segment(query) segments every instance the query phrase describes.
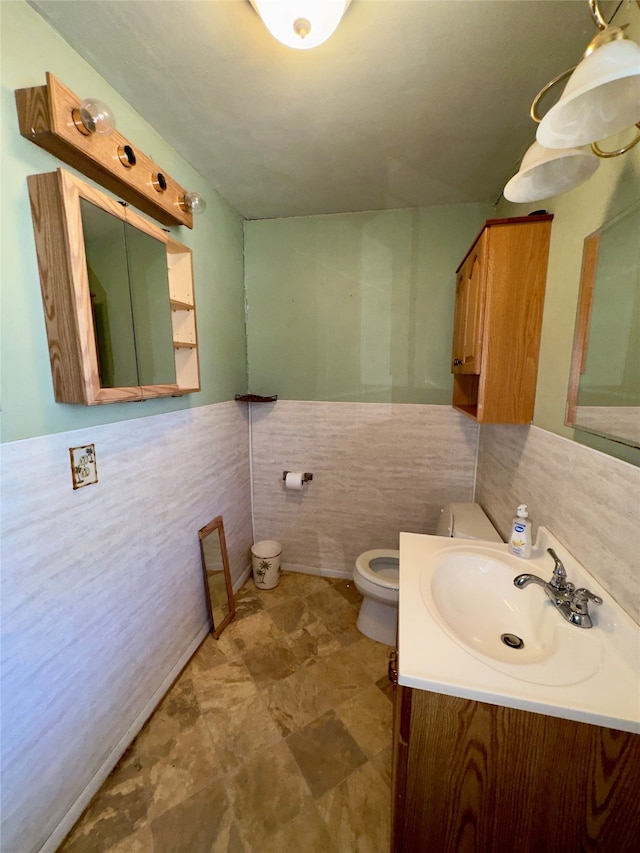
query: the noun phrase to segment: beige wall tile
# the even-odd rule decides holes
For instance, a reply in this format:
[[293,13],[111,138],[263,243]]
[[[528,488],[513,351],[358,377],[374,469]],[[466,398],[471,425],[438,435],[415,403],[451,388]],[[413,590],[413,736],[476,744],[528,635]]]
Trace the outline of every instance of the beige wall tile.
[[518,504],[527,503],[535,532],[540,523],[548,528],[599,581],[636,621],[640,620],[640,469],[634,466],[537,427],[493,426],[481,427],[476,496],[504,538],[509,534],[511,519]]
[[[10,848],[18,836],[23,847],[25,825],[37,827],[41,844],[80,802],[96,778],[111,771],[112,752],[127,745],[160,689],[205,628],[207,620],[197,530],[218,514],[223,515],[233,574],[237,579],[246,567],[251,535],[248,451],[248,420],[246,407],[230,402],[4,444],[2,448],[2,541],[3,703],[4,839]],[[95,442],[99,483],[73,491],[68,448]]]
[[[472,500],[477,425],[445,406],[280,401],[252,406],[252,439],[254,510],[257,539],[276,539],[283,544],[283,563],[351,575],[356,555],[371,548],[397,548],[399,531],[434,533],[440,506],[444,502]],[[286,490],[281,478],[284,470],[313,472],[314,479],[300,492]]]

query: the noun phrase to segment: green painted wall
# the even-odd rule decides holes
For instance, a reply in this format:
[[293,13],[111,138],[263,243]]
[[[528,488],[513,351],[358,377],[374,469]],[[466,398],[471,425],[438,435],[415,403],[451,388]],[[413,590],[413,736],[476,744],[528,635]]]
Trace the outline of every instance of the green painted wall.
[[[1,354],[2,440],[7,441],[155,414],[227,400],[246,389],[246,340],[244,317],[242,219],[129,105],[23,1],[0,2],[2,100],[0,105],[2,150],[1,156],[2,284]],[[199,190],[208,203],[206,212],[196,220],[193,231],[178,226],[170,231],[193,249],[202,392],[185,397],[92,407],[54,403],[48,352],[26,179],[27,175],[52,171],[64,164],[19,135],[13,90],[45,84],[45,71],[51,72],[81,97],[92,95],[106,101],[115,112],[119,130],[186,188]]]
[[[247,388],[247,368],[250,391],[295,399],[449,403],[451,384],[449,367],[453,303],[453,272],[486,217],[520,215],[532,207],[501,202],[495,215],[490,205],[468,205],[245,222],[244,238],[247,329],[245,334],[243,279],[243,225],[239,216],[141,117],[22,0],[3,0],[1,53],[2,299],[2,440],[11,440],[219,402]],[[47,69],[80,95],[94,94],[112,104],[121,131],[186,187],[199,189],[207,199],[209,207],[192,232],[183,228],[171,229],[194,250],[202,392],[182,398],[95,407],[63,405],[54,402],[26,182],[26,175],[56,169],[61,162],[18,135],[14,89],[44,84]],[[584,237],[640,198],[640,147],[622,157],[602,163],[595,176],[571,192],[534,206],[554,212],[535,419],[537,425],[638,463],[640,453],[563,426]]]
[[[534,424],[640,466],[640,451],[615,442],[572,429],[564,425],[576,312],[578,301],[584,238],[630,207],[640,198],[640,145],[629,152],[617,158],[601,160],[599,168],[589,180],[571,191],[534,205],[513,204],[502,200],[497,209],[498,216],[514,216],[529,212],[532,207],[543,208],[554,214],[550,250],[542,333]],[[640,15],[623,6],[614,23],[618,26],[628,21],[630,37],[640,42]],[[610,142],[602,147],[614,149],[633,137],[628,132],[623,140]],[[536,132],[532,125],[532,142]]]
[[248,363],[249,389],[256,394],[276,394],[285,399],[449,404],[451,399],[450,359],[456,267],[493,209],[491,205],[470,204],[426,208],[245,222],[245,280],[247,296]]

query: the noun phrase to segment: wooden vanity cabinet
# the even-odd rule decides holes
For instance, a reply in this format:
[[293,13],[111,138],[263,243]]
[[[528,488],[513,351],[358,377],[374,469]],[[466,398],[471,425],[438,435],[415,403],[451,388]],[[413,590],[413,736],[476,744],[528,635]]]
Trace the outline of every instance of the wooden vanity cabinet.
[[395,689],[392,853],[423,853],[427,849],[443,853],[569,853],[619,853],[640,849],[640,813],[637,806],[640,787],[640,735],[396,685]]
[[453,383],[453,407],[479,422],[521,424],[529,423],[533,417],[543,308],[552,215],[541,215],[488,221],[457,269],[452,361]]

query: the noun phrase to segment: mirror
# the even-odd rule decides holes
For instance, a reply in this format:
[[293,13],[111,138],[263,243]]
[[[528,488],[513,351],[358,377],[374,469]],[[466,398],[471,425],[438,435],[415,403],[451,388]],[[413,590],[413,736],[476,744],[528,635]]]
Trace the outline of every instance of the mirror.
[[124,238],[124,222],[81,198],[80,206],[92,311],[97,344],[98,366],[101,387],[138,386],[137,376],[133,322],[131,315],[127,265]]
[[134,211],[60,168],[57,172],[29,176],[28,182],[56,402],[90,405],[141,400],[191,393],[200,389],[192,261],[192,250]]
[[80,208],[91,303],[96,337],[100,383],[102,388],[168,384],[176,383],[166,246],[162,241],[138,229],[85,199],[80,197]]
[[217,639],[234,617],[236,611],[227,552],[222,516],[218,516],[207,525],[199,530],[200,547],[205,587],[205,595],[213,636]]
[[580,292],[573,351],[566,425],[640,449],[640,202],[585,238]]

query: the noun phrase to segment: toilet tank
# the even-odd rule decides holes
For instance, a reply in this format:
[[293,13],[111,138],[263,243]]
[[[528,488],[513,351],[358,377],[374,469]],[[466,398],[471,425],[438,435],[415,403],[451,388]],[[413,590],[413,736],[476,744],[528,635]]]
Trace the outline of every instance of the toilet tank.
[[442,536],[469,539],[502,542],[502,539],[478,503],[452,503],[442,506],[436,533]]

